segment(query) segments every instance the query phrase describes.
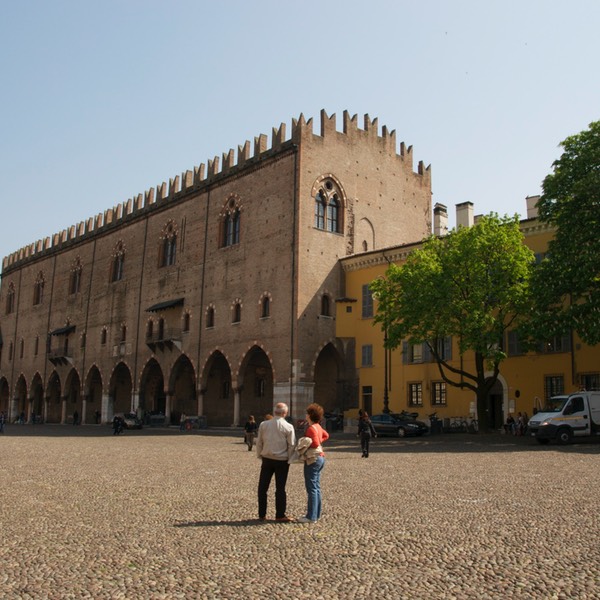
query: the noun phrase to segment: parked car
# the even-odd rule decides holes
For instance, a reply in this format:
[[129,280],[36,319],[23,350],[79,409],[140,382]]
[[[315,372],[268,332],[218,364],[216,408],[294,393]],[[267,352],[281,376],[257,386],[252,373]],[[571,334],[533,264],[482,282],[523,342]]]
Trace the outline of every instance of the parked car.
[[410,436],[421,436],[428,433],[429,429],[427,425],[421,421],[398,414],[390,413],[371,416],[371,421],[375,430],[378,435],[393,435],[401,437]]
[[126,429],[141,429],[143,426],[142,422],[135,413],[117,413],[117,415],[120,416],[123,422],[123,427]]

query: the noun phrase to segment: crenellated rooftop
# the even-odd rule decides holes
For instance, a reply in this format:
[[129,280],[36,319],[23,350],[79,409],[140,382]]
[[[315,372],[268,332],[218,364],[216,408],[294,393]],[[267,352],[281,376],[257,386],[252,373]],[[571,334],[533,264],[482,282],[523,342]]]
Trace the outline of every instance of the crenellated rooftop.
[[[237,148],[237,161],[235,152],[232,148],[220,158],[216,156],[211,160],[170,179],[168,184],[164,182],[119,204],[62,231],[23,247],[3,258],[2,265],[3,272],[43,253],[60,247],[69,242],[101,232],[123,220],[152,209],[207,186],[223,177],[228,176],[248,166],[259,162],[294,144],[300,145],[307,136],[317,136],[323,138],[338,136],[366,139],[384,146],[390,155],[395,155],[413,170],[412,146],[406,147],[403,141],[397,149],[395,130],[390,131],[384,125],[379,136],[378,118],[370,119],[368,114],[364,115],[363,129],[358,128],[358,115],[350,116],[347,110],[343,114],[343,131],[337,131],[335,114],[328,116],[325,110],[320,111],[320,134],[313,133],[313,119],[305,120],[304,115],[292,120],[291,135],[287,139],[285,122],[272,130],[270,147],[267,135],[261,134],[254,138],[253,151],[251,155],[251,144],[248,140]],[[430,167],[419,161],[417,169],[417,175],[430,177]]]

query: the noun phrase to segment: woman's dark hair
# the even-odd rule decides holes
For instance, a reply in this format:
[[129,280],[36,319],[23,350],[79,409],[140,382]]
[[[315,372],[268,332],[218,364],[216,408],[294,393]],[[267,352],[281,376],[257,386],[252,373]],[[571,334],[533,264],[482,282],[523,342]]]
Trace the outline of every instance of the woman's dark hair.
[[370,418],[369,417],[368,413],[365,411],[363,411],[361,415],[361,418],[366,419]]
[[324,411],[323,407],[318,404],[314,403],[308,406],[306,410],[307,415],[308,415],[313,423],[320,423],[323,417]]

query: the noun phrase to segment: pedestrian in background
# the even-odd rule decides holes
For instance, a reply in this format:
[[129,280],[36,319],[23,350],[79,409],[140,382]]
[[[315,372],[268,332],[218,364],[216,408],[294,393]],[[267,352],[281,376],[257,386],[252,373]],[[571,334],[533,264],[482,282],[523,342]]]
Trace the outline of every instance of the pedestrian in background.
[[285,420],[289,409],[285,403],[277,403],[274,410],[274,418],[262,422],[259,427],[256,442],[257,457],[262,460],[258,488],[258,512],[259,520],[266,520],[268,492],[271,480],[275,475],[275,487],[276,521],[290,523],[294,520],[286,515],[287,501],[286,486],[289,469],[289,462],[295,446],[295,432],[293,426]]
[[306,515],[297,520],[301,523],[316,523],[321,516],[322,510],[321,474],[325,464],[325,456],[321,445],[329,438],[329,433],[319,425],[323,418],[324,410],[319,404],[313,403],[307,407],[306,413],[308,426],[304,435],[312,440],[310,445],[305,455],[304,471],[305,485],[307,496],[307,508]]
[[248,447],[248,451],[252,450],[258,426],[253,415],[250,415],[244,427],[245,431],[245,442]]
[[362,410],[358,424],[358,435],[360,439],[362,453],[362,457],[367,458],[369,455],[369,448],[371,437],[378,437],[367,412]]

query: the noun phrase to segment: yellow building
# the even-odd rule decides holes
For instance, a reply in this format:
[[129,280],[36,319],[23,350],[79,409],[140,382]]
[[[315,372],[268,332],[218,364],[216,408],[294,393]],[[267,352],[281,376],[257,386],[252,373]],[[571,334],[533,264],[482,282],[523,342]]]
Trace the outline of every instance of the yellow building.
[[[379,277],[383,277],[390,263],[402,264],[410,252],[419,246],[420,242],[363,253],[340,259],[345,275],[345,297],[337,301],[337,338],[354,339],[359,386],[359,406],[371,414],[383,412],[386,400],[390,412],[417,412],[424,420],[435,411],[446,428],[455,422],[469,422],[476,417],[476,400],[474,392],[451,386],[443,381],[437,365],[424,345],[409,346],[405,342],[401,348],[385,352],[382,328],[374,322],[377,306],[368,289],[369,283]],[[489,396],[488,414],[478,416],[486,419],[490,428],[500,429],[509,414],[524,412],[530,415],[544,405],[544,400],[558,393],[569,393],[582,389],[600,389],[600,348],[587,346],[575,334],[558,339],[547,340],[538,352],[522,353],[516,338],[510,331],[503,342],[507,357],[501,364],[498,381]],[[538,220],[534,207],[537,196],[528,199],[528,218],[520,222],[525,242],[538,257],[542,257],[553,234],[553,229]],[[448,339],[443,342],[443,351],[450,364],[474,373],[473,357],[469,353],[460,358],[455,340]],[[469,226],[473,224],[472,203],[463,203],[457,210],[468,209],[465,215],[457,214],[457,224]],[[444,233],[444,223],[434,218],[436,234]],[[346,418],[355,418],[358,409],[346,412]],[[437,209],[445,215],[445,207],[436,204]]]

